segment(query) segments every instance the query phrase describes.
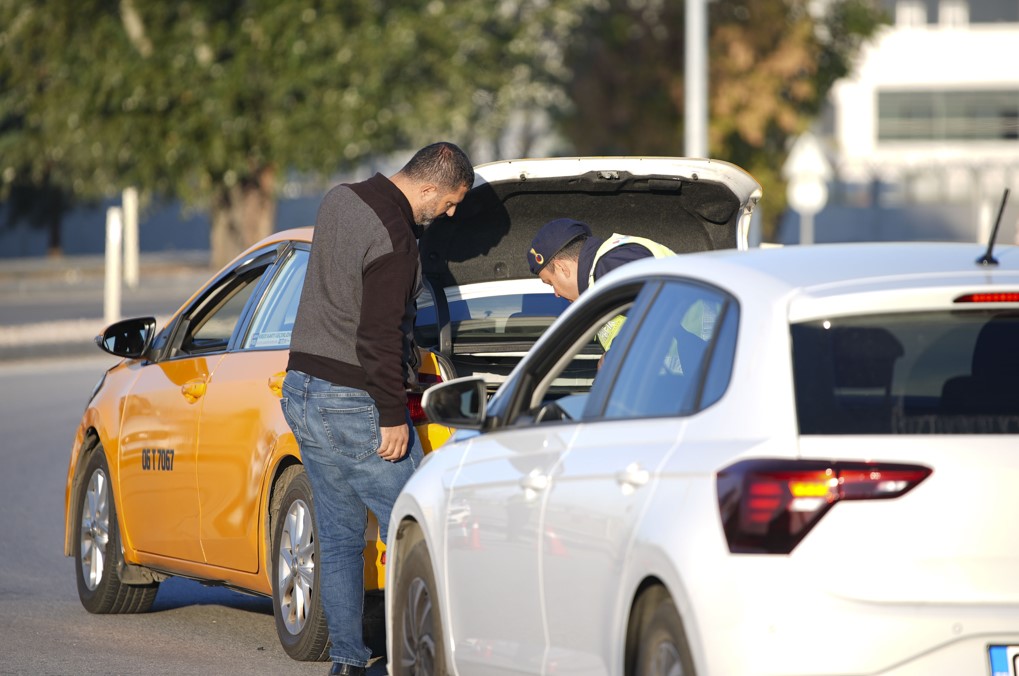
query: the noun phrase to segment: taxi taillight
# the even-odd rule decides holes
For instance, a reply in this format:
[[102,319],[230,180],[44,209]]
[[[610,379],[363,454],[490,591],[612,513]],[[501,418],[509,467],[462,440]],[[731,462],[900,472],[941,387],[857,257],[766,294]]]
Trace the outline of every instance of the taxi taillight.
[[[407,397],[407,406],[413,426],[428,423],[428,418],[422,406],[422,392],[408,392]],[[424,389],[434,384],[442,382],[442,378],[439,375],[419,373],[418,378],[419,383]]]
[[889,463],[835,462],[799,460],[756,459],[737,462],[717,474],[717,486],[720,514],[729,550],[734,553],[759,553],[786,554],[792,551],[796,546],[836,502],[850,500],[892,499],[905,494],[931,474],[932,470],[924,466]]

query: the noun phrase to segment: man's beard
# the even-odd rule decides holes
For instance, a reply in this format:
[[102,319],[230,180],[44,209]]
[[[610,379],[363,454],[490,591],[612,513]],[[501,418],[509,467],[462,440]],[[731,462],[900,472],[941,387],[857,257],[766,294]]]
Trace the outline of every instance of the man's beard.
[[438,203],[438,196],[427,204],[421,205],[420,209],[415,210],[414,217],[416,225],[423,229],[432,224],[440,214],[434,211]]

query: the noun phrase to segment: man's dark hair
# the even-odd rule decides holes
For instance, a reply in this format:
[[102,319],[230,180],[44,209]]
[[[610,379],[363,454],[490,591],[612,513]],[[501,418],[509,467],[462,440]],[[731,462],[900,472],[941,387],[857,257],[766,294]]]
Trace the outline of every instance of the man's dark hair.
[[584,236],[580,236],[572,240],[553,255],[552,260],[557,260],[561,259],[577,261],[581,251],[588,237]]
[[456,190],[465,185],[469,189],[473,186],[475,175],[470,159],[463,150],[453,143],[445,142],[438,142],[420,149],[399,172],[411,179],[420,182],[433,182],[446,190]]

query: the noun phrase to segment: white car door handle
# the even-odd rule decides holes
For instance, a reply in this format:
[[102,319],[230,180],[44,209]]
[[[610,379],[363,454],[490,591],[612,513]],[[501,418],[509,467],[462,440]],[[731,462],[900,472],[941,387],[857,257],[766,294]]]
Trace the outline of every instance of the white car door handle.
[[617,482],[623,487],[624,492],[631,492],[635,489],[644,485],[650,480],[650,473],[646,470],[641,468],[639,464],[635,462],[630,464],[622,471],[616,475]]
[[549,486],[549,477],[545,474],[541,473],[540,470],[534,469],[520,480],[520,485],[525,489],[536,491],[543,491]]

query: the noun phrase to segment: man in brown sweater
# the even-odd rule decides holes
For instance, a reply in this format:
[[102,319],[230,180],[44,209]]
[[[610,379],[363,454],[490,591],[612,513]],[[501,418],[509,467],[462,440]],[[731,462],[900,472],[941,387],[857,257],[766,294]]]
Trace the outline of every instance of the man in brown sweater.
[[281,407],[298,443],[312,490],[319,550],[319,598],[325,612],[331,643],[332,674],[362,674],[371,654],[362,637],[364,533],[368,508],[377,516],[383,541],[387,538],[388,519],[396,497],[422,459],[422,450],[406,410],[406,385],[413,380],[417,357],[412,339],[416,299],[421,289],[421,271],[417,238],[423,228],[442,215],[451,216],[475,180],[469,157],[457,146],[442,141],[419,150],[401,170],[389,178],[379,174],[362,182],[336,186],[325,195],[317,216],[309,264],[292,335],[290,356]]

